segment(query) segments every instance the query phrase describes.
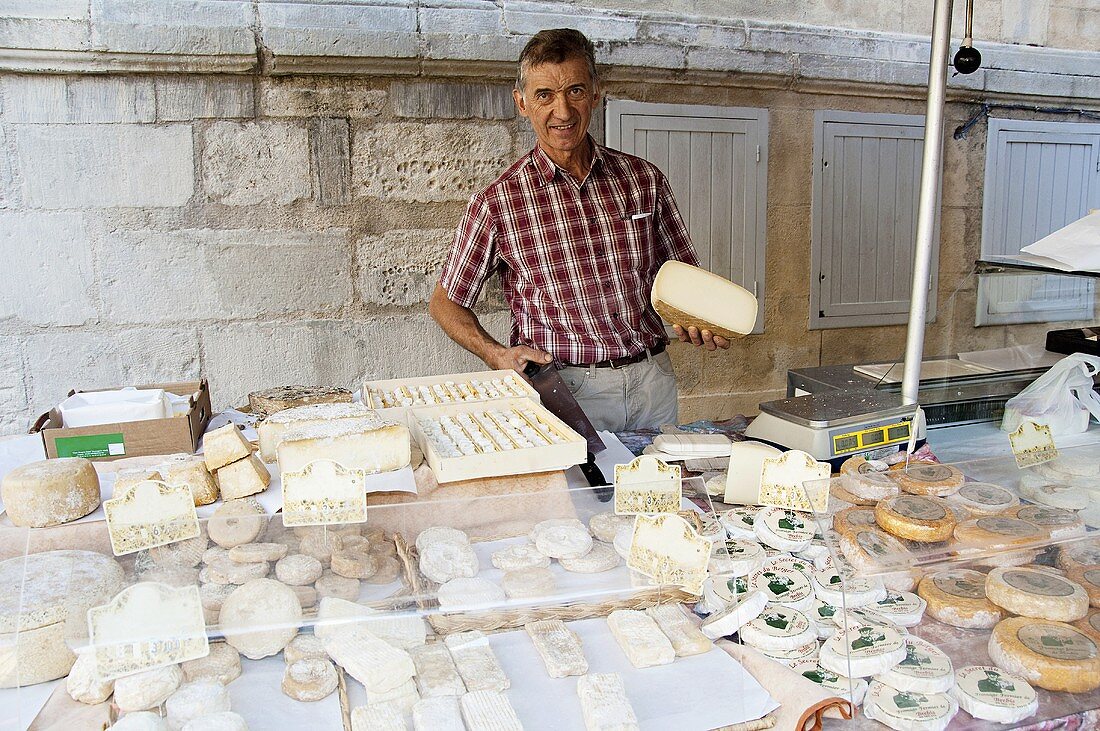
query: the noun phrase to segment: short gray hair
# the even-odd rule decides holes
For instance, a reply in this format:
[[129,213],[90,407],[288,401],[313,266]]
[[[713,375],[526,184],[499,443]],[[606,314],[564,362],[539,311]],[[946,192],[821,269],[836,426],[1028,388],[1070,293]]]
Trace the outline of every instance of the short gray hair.
[[525,73],[528,68],[548,63],[560,64],[573,59],[583,59],[587,64],[592,82],[598,82],[593,43],[579,31],[570,28],[540,30],[527,43],[520,55],[516,89],[522,92],[525,84]]

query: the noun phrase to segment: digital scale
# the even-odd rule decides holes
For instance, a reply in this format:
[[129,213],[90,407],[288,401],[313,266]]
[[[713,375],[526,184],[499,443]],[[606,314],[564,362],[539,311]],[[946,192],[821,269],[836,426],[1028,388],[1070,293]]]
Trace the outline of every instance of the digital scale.
[[896,451],[896,447],[907,444],[912,440],[926,438],[923,420],[914,421],[919,406],[904,403],[900,394],[867,389],[850,389],[830,391],[767,402],[760,404],[761,412],[746,429],[745,436],[770,443],[781,448],[803,450],[819,461],[841,462],[849,457],[868,453]]

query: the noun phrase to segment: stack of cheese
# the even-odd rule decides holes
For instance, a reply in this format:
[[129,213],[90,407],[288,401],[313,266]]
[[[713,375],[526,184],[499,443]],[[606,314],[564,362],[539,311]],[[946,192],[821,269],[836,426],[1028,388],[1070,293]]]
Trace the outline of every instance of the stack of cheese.
[[265,432],[262,443],[272,445],[280,469],[283,473],[300,472],[313,461],[326,460],[338,463],[346,470],[362,470],[368,474],[398,470],[410,464],[411,454],[410,436],[407,427],[386,421],[370,410],[362,412],[357,405],[346,404],[334,413],[336,406],[297,411],[289,421],[286,416],[273,422]]
[[116,473],[113,488],[113,497],[118,497],[128,488],[134,484],[144,481],[159,481],[169,485],[186,485],[191,491],[195,506],[207,505],[216,501],[219,496],[218,485],[203,456],[180,453],[167,456],[164,462],[149,468],[133,468],[120,470]]
[[231,423],[205,434],[203,442],[205,465],[216,477],[222,499],[228,501],[243,498],[265,491],[270,483],[270,473],[261,461],[253,453],[252,445],[235,425]]

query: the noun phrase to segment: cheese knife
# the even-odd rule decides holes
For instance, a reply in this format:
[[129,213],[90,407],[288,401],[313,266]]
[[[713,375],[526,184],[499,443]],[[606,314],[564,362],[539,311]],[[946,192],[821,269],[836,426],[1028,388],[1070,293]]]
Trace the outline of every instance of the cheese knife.
[[540,366],[533,362],[529,362],[522,373],[540,397],[544,407],[585,438],[588,447],[587,462],[578,466],[591,486],[596,487],[607,485],[606,479],[595,462],[595,454],[605,450],[606,446],[599,434],[562,379],[555,363]]

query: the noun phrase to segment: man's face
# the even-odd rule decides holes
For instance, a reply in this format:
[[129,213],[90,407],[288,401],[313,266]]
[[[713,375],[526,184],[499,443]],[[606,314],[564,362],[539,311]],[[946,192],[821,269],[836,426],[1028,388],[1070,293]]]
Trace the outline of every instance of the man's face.
[[526,69],[524,89],[513,91],[519,113],[530,120],[541,147],[553,158],[557,154],[568,154],[584,148],[592,113],[599,101],[599,91],[589,72],[587,64],[583,59],[570,59],[560,64],[548,63]]

